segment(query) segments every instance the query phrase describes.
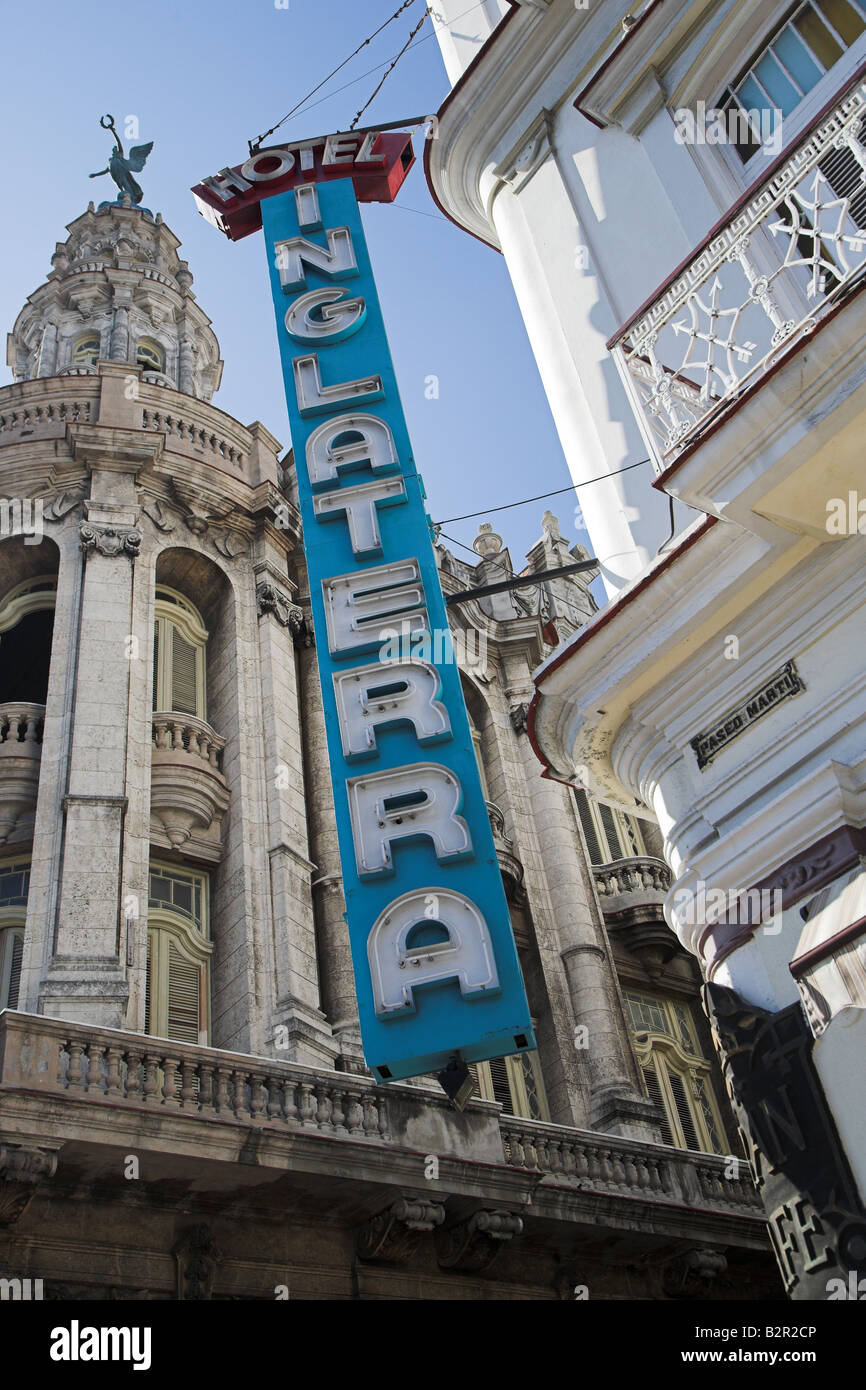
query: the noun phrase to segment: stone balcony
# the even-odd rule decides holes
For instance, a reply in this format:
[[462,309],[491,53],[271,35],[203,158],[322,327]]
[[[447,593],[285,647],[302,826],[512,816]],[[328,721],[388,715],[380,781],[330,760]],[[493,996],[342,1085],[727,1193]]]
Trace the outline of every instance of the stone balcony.
[[[368,1078],[6,1010],[0,1017],[0,1174],[0,1225],[19,1221],[34,1194],[73,1200],[80,1189],[120,1171],[118,1155],[135,1153],[157,1194],[182,1193],[185,1212],[198,1197],[235,1211],[254,1194],[259,1213],[270,1202],[276,1220],[302,1200],[305,1218],[316,1210],[356,1231],[361,1259],[391,1258],[382,1231],[409,1225],[435,1243],[441,1267],[459,1266],[461,1240],[489,1231],[505,1240],[526,1238],[534,1259],[562,1248],[611,1242],[662,1262],[687,1248],[727,1250],[729,1262],[750,1251],[767,1251],[765,1225],[744,1163],[732,1178],[730,1160],[504,1115],[496,1103],[474,1100],[458,1113],[436,1089],[422,1085],[378,1087]],[[112,1253],[100,1248],[93,1257],[104,1264]],[[491,1259],[496,1252],[486,1235],[481,1242]]]
[[487,808],[498,861],[509,901],[515,901],[520,895],[523,887],[524,873],[523,865],[515,853],[514,842],[506,835],[504,814],[499,806],[491,802],[487,802]]
[[45,706],[40,704],[10,703],[0,706],[0,843],[6,843],[16,831],[20,832],[27,818],[31,817],[36,805],[41,758]]
[[155,711],[152,717],[151,815],[153,836],[158,841],[162,836],[174,850],[184,847],[190,852],[195,849],[211,858],[218,857],[220,824],[228,808],[230,796],[220,765],[225,742],[206,722],[189,715]]
[[664,903],[673,883],[672,871],[664,861],[648,856],[635,856],[592,867],[596,889],[608,930],[624,944],[641,962],[651,977],[658,975],[677,950],[678,941],[664,919]]
[[[863,307],[850,307],[866,283],[866,232],[862,197],[866,183],[866,150],[861,142],[866,103],[865,66],[728,212],[652,297],[609,340],[663,489],[705,511],[758,530],[767,520],[826,540],[824,498],[857,486],[865,402],[859,375]],[[773,459],[772,476],[763,487],[752,456],[756,450]],[[811,459],[820,454],[831,492],[816,483]],[[808,460],[804,461],[805,429],[813,429]]]

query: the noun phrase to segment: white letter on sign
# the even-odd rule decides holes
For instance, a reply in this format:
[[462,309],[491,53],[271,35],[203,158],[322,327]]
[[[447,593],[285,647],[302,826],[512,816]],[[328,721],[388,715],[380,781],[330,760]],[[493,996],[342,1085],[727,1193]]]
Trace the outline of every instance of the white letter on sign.
[[424,744],[450,736],[451,724],[445,705],[436,698],[440,688],[440,679],[435,667],[426,662],[408,661],[383,667],[378,663],[334,675],[333,679],[344,755],[349,760],[374,755],[377,751],[376,728],[386,728],[403,723],[410,723],[420,744]]
[[393,840],[424,838],[432,840],[437,858],[446,861],[464,857],[473,850],[467,822],[457,813],[462,803],[462,787],[456,774],[443,765],[419,763],[393,770],[367,774],[346,782],[358,871],[361,877],[393,873],[390,845]]
[[364,414],[346,414],[331,420],[317,428],[309,437],[306,448],[306,459],[309,478],[313,487],[338,479],[338,469],[356,466],[362,462],[368,461],[373,471],[392,472],[398,467],[398,455],[392,431],[385,421],[375,416]]
[[320,520],[346,515],[353,553],[362,558],[374,556],[383,553],[377,515],[377,505],[392,506],[406,501],[405,487],[401,477],[384,479],[314,496],[314,512]]
[[384,390],[381,377],[377,375],[353,381],[323,387],[318,355],[312,353],[310,356],[295,358],[293,362],[297,400],[301,415],[319,414],[331,410],[343,402],[369,401],[384,398]]
[[[366,318],[366,302],[362,297],[343,299],[347,292],[344,288],[320,288],[301,296],[292,303],[285,316],[285,325],[290,335],[298,341],[305,342],[324,340],[338,341],[347,337],[362,327]],[[313,316],[316,309],[321,311],[317,317]]]
[[[376,1014],[385,1015],[414,1011],[416,1007],[414,992],[418,986],[451,978],[457,978],[464,999],[497,993],[499,984],[489,929],[479,909],[465,896],[450,890],[423,888],[406,894],[389,904],[374,924],[368,940],[368,955]],[[429,936],[432,921],[425,915],[425,904],[431,896],[438,901],[438,912],[432,926],[441,928],[447,939],[424,943],[423,937]]]
[[340,276],[347,277],[359,275],[349,228],[343,227],[325,231],[329,246],[323,247],[305,237],[294,237],[274,243],[275,260],[280,276],[280,282],[284,291],[289,292],[306,286],[304,263],[321,273],[333,277]]
[[339,656],[360,653],[381,647],[384,640],[383,633],[396,620],[406,623],[409,634],[429,632],[429,624],[424,591],[417,562],[409,560],[333,577],[322,581],[329,649],[332,655]]

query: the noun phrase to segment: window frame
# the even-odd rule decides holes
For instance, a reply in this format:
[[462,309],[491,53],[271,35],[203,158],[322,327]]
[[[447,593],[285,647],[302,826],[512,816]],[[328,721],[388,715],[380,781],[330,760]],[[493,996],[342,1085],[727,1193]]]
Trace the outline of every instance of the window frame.
[[[214,948],[210,928],[210,876],[204,871],[158,859],[151,859],[148,869],[147,964],[149,1007],[145,1023],[146,1035],[179,1042],[184,1040],[168,1038],[170,948],[172,943],[184,959],[199,969],[199,1025],[197,1046],[209,1046],[211,1031],[211,962]],[[169,905],[150,906],[150,874],[155,871],[163,875],[197,880],[201,889],[202,925],[201,930],[179,910]]]
[[[848,82],[855,71],[866,59],[866,27],[863,32],[851,46],[844,50],[842,56],[802,98],[782,123],[782,149],[793,147],[817,114]],[[747,64],[740,63],[734,71],[735,75],[718,90],[714,99],[707,103],[708,108],[722,109],[738,77],[742,79],[761,59],[775,40],[789,24],[803,0],[793,5],[789,1],[776,8],[774,16],[762,29],[762,37],[754,45]],[[720,151],[725,168],[733,177],[737,192],[743,192],[760,177],[763,167],[768,169],[774,155],[769,152],[762,157],[760,148],[744,164],[732,144],[712,147]],[[861,12],[866,26],[866,14]]]
[[[156,587],[153,640],[156,650],[154,670],[153,709],[155,713],[186,714],[207,722],[207,643],[210,635],[197,608],[181,592],[164,585]],[[186,641],[195,648],[196,709],[194,713],[173,710],[173,644],[171,634],[175,627]]]
[[[608,858],[602,858],[599,864],[595,864],[587,846],[589,862],[594,867],[602,867],[625,859],[651,857],[640,823],[641,817],[604,802],[605,807],[611,812],[619,839],[618,852]],[[585,837],[586,832],[582,814],[580,796],[583,795],[594,834],[600,850],[609,852],[612,848],[609,835],[601,816],[600,803],[594,796],[575,787],[576,813]],[[629,846],[629,835],[634,835],[638,847]],[[623,848],[629,852],[623,853]]]
[[14,947],[10,944],[16,939],[21,940],[23,953],[25,930],[24,910],[18,907],[0,908],[0,1011],[7,1009],[17,1009],[20,1004],[20,988],[14,1005],[10,1004],[8,998],[14,955]]
[[[712,1083],[712,1060],[703,1052],[691,1005],[687,1000],[648,993],[642,989],[629,987],[623,990],[630,1036],[643,1087],[649,1097],[644,1071],[651,1069],[655,1074],[663,1100],[665,1115],[674,1146],[688,1151],[726,1155],[731,1153],[730,1140]],[[670,1073],[678,1076],[682,1083],[692,1125],[701,1147],[698,1151],[689,1148],[669,1078]],[[636,1023],[630,1007],[631,996],[644,1001],[662,1012],[668,1024],[668,1029],[650,1028]],[[693,1052],[684,1048],[676,1009],[685,1013]],[[715,1147],[698,1091],[699,1081],[721,1146]]]
[[[144,337],[136,341],[135,354],[135,364],[141,367],[143,371],[156,373],[164,376],[166,372],[167,353],[165,347],[156,339]],[[159,365],[154,365],[147,360],[148,354],[154,357]],[[143,353],[145,357],[145,361],[140,360]]]
[[[513,1108],[509,1113],[516,1118],[526,1119],[549,1124],[549,1109],[538,1050],[533,1049],[524,1053],[509,1055],[501,1059],[505,1063],[507,1082]],[[479,1098],[497,1102],[490,1061],[472,1063]],[[531,1067],[541,1115],[536,1117],[531,1114],[524,1070],[524,1058]]]
[[[26,617],[35,612],[48,610],[55,611],[57,594],[57,574],[47,574],[29,578],[14,586],[0,599],[0,634],[12,630]],[[40,585],[51,585],[50,589],[36,589]]]
[[[101,356],[101,334],[97,331],[91,331],[79,335],[71,342],[68,365],[75,367],[91,367],[95,368]],[[86,357],[79,355],[87,344],[96,342],[95,355],[92,348]]]

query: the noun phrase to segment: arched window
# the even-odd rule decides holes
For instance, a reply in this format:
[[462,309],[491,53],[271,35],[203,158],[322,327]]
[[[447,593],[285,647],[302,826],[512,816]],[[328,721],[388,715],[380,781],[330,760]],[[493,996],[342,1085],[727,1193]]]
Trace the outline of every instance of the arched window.
[[0,601],[0,704],[21,703],[45,705],[48,685],[57,581],[55,575],[30,578],[11,589]]
[[731,1153],[711,1082],[711,1063],[701,1050],[690,1008],[685,1002],[626,990],[625,999],[638,1063],[648,1097],[656,1103],[663,1116],[662,1134],[664,1142],[675,1147],[704,1152],[726,1154]]
[[207,1046],[210,1036],[210,961],[212,950],[209,927],[209,879],[205,873],[155,861],[150,866],[148,912],[148,944],[146,998],[146,1031],[150,1035]]
[[154,371],[160,373],[165,373],[165,353],[163,348],[153,340],[145,339],[138,343],[136,351],[136,363],[146,371]]
[[88,333],[75,341],[70,357],[70,365],[81,367],[95,367],[100,355],[100,338],[98,334]]
[[0,1010],[5,1008],[14,1009],[18,1007],[21,969],[23,955],[24,925],[29,885],[30,866],[28,861],[8,860],[0,863]]
[[156,613],[154,647],[154,685],[153,708],[158,711],[184,713],[206,720],[206,648],[208,634],[198,610],[179,592],[160,585],[156,591]]

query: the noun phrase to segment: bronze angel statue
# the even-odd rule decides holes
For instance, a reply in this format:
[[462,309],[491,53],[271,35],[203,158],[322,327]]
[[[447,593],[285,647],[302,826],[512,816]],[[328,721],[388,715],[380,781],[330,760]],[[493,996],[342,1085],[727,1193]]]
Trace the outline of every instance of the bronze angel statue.
[[153,142],[138,146],[131,147],[128,156],[124,155],[123,147],[116,130],[113,116],[108,114],[100,118],[100,125],[105,129],[111,130],[115,141],[115,148],[105,169],[89,175],[90,179],[109,173],[122,195],[127,193],[134,205],[140,204],[143,197],[143,191],[131,174],[142,170],[153,147]]

